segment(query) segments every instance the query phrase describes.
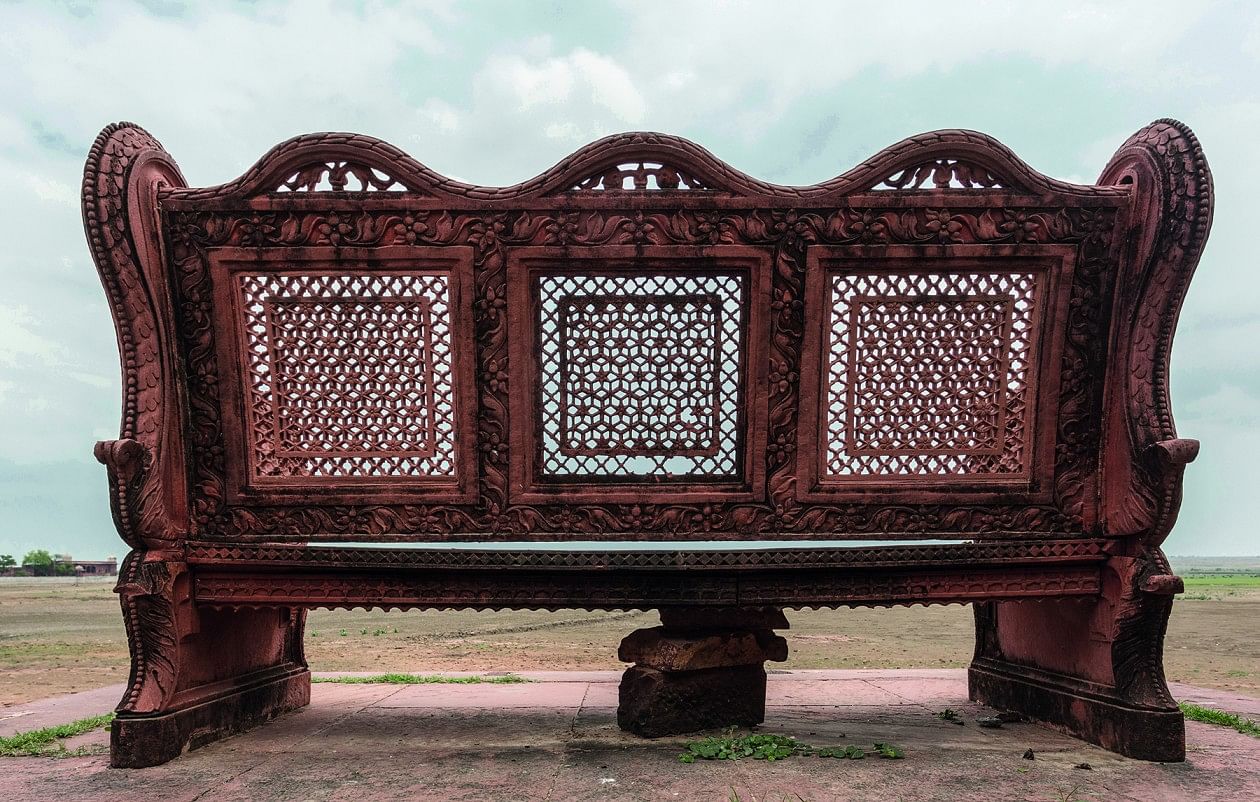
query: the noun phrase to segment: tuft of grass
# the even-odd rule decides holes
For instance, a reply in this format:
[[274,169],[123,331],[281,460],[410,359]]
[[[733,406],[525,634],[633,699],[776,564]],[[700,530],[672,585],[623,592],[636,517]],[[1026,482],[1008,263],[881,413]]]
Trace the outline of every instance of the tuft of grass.
[[[711,736],[687,744],[686,751],[679,756],[680,762],[689,764],[701,760],[737,760],[747,758],[764,760],[771,762],[795,756],[814,756],[823,758],[864,759],[868,751],[854,745],[818,748],[798,741],[792,736],[756,733],[741,737],[734,737],[733,730],[729,730],[723,737]],[[876,742],[869,751],[879,757],[889,759],[904,759],[904,751],[894,745]]]
[[1189,703],[1180,703],[1179,706],[1186,718],[1193,720],[1216,725],[1231,727],[1240,733],[1260,738],[1260,724],[1251,719],[1241,717],[1235,714],[1215,709],[1203,707]]
[[22,732],[6,737],[0,737],[0,756],[35,756],[66,753],[63,740],[107,726],[113,721],[114,713],[81,719],[71,723],[26,732]]
[[489,676],[480,675],[456,677],[437,675],[423,675],[400,673],[389,673],[378,675],[368,676],[312,677],[313,683],[365,684],[515,684],[533,681],[515,674]]

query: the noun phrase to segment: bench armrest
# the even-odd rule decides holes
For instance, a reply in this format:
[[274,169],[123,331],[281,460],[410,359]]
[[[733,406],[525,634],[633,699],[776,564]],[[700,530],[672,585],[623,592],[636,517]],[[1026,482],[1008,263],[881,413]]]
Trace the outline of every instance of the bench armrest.
[[82,199],[84,228],[114,319],[123,371],[123,413],[119,439],[96,444],[96,457],[109,468],[111,504],[120,536],[135,549],[168,546],[189,531],[187,479],[184,464],[183,421],[176,378],[172,302],[160,231],[157,195],[162,188],[185,185],[178,168],[160,144],[144,130],[127,122],[108,126],[97,138],[85,163]]

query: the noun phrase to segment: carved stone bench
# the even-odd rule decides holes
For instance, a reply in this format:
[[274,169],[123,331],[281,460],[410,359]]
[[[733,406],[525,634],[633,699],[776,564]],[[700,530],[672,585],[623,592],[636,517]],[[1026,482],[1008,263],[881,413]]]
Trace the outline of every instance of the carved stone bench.
[[[1167,396],[1167,365],[1178,309],[1211,224],[1212,180],[1196,138],[1181,123],[1161,120],[1133,135],[1091,187],[1064,183],[1037,173],[994,140],[972,131],[941,131],[907,139],[829,182],[798,188],[751,179],[690,142],[654,133],[617,135],[588,146],[537,178],[509,188],[474,187],[440,176],[386,143],[349,133],[302,136],[278,146],[235,182],[191,189],[157,140],[130,123],[107,127],[90,150],[83,187],[85,230],[115,318],[125,381],[120,439],[99,444],[118,532],[131,548],[118,583],[133,670],[113,727],[112,764],[147,766],[309,702],[310,677],[301,647],[306,610],[317,607],[661,610],[662,624],[626,638],[619,724],[647,736],[763,720],[766,660],[786,659],[784,608],[973,603],[977,646],[969,677],[972,699],[1025,714],[1131,757],[1182,760],[1184,724],[1162,676],[1162,639],[1178,580],[1159,551],[1180,506],[1182,470],[1198,443],[1176,439]],[[833,539],[830,548],[789,547],[785,541]],[[698,541],[730,541],[729,549],[688,548]],[[653,541],[645,551],[614,548],[627,541]],[[491,547],[545,541],[551,548]]]

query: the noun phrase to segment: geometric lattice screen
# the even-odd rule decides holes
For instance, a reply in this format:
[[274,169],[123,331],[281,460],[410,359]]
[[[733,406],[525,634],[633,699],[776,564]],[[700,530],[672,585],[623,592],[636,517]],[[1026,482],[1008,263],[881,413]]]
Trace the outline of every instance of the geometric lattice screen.
[[1027,407],[1031,401],[1033,352],[1037,338],[1039,296],[1036,273],[881,273],[833,275],[830,281],[830,318],[826,334],[825,423],[826,452],[824,474],[831,478],[969,475],[1013,476],[1028,473],[1030,452]]
[[737,275],[565,275],[539,276],[539,360],[541,473],[548,476],[731,477],[739,474],[738,435],[742,391],[741,344],[745,326],[744,277]]
[[442,275],[368,274],[312,275],[270,273],[238,274],[246,345],[247,402],[253,477],[454,477],[455,471],[449,277]]

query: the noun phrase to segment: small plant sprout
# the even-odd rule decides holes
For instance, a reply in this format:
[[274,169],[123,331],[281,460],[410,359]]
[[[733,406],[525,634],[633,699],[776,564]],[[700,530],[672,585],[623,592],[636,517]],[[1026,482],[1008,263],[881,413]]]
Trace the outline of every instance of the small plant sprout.
[[941,720],[958,725],[964,725],[965,723],[960,714],[956,711],[950,708],[947,708],[936,715],[941,719]]
[[[747,758],[775,761],[795,756],[810,756],[856,760],[866,758],[867,750],[854,745],[818,748],[802,742],[791,736],[756,733],[741,737],[735,737],[732,729],[723,737],[712,736],[692,742],[679,757],[680,762],[690,764],[700,760],[737,760]],[[875,743],[870,751],[881,758],[894,759],[904,758],[904,751],[888,743]]]

